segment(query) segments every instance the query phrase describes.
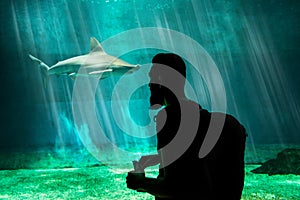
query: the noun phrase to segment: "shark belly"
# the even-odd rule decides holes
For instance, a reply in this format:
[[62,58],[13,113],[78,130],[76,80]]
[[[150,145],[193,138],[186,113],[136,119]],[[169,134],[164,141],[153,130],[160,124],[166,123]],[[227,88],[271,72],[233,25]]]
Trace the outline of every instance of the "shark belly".
[[51,75],[53,74],[58,75],[68,75],[73,73],[77,73],[79,69],[82,66],[80,65],[71,64],[67,64],[65,65],[56,65],[52,67],[48,70],[48,74]]

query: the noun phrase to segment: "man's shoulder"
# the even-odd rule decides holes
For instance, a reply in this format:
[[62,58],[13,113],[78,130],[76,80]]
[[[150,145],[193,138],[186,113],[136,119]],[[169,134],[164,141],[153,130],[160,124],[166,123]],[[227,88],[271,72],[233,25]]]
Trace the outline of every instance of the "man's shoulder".
[[212,119],[216,122],[221,122],[226,126],[242,127],[244,128],[243,126],[237,118],[231,114],[223,112],[211,112],[207,110],[203,109],[200,110],[201,116],[201,117],[205,116],[210,118],[211,121]]
[[227,120],[225,121],[234,121],[238,122],[237,118],[235,117],[231,114],[224,112],[211,112],[204,109],[203,108],[201,112],[206,113],[207,113],[213,117],[223,118]]

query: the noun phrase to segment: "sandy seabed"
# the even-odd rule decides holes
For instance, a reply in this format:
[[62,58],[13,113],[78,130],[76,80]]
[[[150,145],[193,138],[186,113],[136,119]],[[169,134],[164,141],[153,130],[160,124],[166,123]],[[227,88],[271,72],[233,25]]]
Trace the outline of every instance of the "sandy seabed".
[[[126,188],[126,173],[133,169],[128,167],[117,168],[113,168],[103,165],[95,164],[97,160],[91,160],[83,165],[79,165],[68,159],[62,160],[68,163],[57,162],[53,162],[54,157],[48,153],[46,159],[42,160],[45,156],[45,153],[34,154],[42,156],[34,158],[32,155],[25,157],[28,153],[18,157],[16,156],[21,154],[15,154],[15,159],[10,154],[10,162],[14,161],[19,166],[27,160],[37,163],[38,160],[43,163],[52,159],[52,165],[48,165],[48,169],[44,164],[35,165],[31,164],[32,169],[12,169],[0,170],[0,199],[12,199],[16,200],[31,199],[83,199],[118,200],[124,199],[129,200],[133,199],[144,200],[154,200],[154,197],[146,193],[139,193]],[[247,160],[245,182],[242,199],[245,200],[300,200],[300,175],[295,175],[291,174],[285,175],[279,175],[255,174],[250,171],[260,166],[260,162],[272,158],[285,147],[281,146],[256,146],[255,152],[248,148],[246,155]],[[7,153],[0,155],[0,166],[8,166]],[[150,168],[147,172],[147,176],[154,177],[157,175],[157,168]],[[43,166],[43,168],[38,168],[38,166]]]
[[[0,171],[0,199],[97,199],[110,200],[131,199],[150,200],[154,199],[151,195],[144,193],[140,193],[127,189],[125,180],[126,174],[124,169],[117,172],[104,166],[98,166],[100,167],[78,168],[52,169],[25,170],[6,170]],[[250,171],[259,165],[246,165],[246,175],[245,184],[242,200],[274,199],[300,200],[300,176],[294,175],[276,175],[270,176],[263,174],[255,174]],[[157,173],[154,169],[149,175]]]

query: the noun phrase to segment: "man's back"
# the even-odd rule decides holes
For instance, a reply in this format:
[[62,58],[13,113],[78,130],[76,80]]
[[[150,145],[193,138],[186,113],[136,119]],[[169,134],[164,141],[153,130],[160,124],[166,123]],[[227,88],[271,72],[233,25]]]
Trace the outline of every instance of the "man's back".
[[[187,195],[202,197],[208,199],[240,199],[244,183],[244,154],[246,133],[244,127],[232,116],[220,113],[211,113],[203,109],[197,104],[191,101],[186,100],[180,101],[178,105],[172,105],[168,106],[157,115],[157,125],[161,130],[157,133],[158,145],[158,150],[169,144],[175,137],[183,121],[182,116],[183,109],[194,110],[199,112],[199,120],[191,118],[188,120],[196,120],[199,127],[196,135],[191,144],[183,154],[163,169],[160,170],[160,177],[164,176],[174,190],[179,199],[188,197]],[[212,115],[223,116],[225,120],[221,135],[211,152],[205,157],[200,159],[198,155],[209,126]],[[187,128],[185,132],[186,137],[194,137]]]

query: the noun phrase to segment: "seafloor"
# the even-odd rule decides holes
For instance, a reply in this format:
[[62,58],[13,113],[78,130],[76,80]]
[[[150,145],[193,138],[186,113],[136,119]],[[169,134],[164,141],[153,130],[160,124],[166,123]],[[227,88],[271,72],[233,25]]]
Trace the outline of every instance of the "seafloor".
[[[134,199],[154,199],[150,194],[135,192],[127,189],[125,180],[126,172],[132,170],[131,168],[113,169],[109,167],[102,165],[96,160],[89,156],[87,152],[81,149],[64,149],[64,152],[46,150],[33,152],[34,151],[7,153],[0,153],[0,191],[0,199],[103,199],[107,200]],[[255,174],[250,171],[258,166],[263,162],[271,158],[275,158],[277,153],[288,147],[299,148],[300,146],[290,145],[258,145],[254,146],[249,146],[246,151],[246,171],[245,184],[242,199],[246,200],[271,199],[300,200],[300,176],[291,174],[285,175],[274,175],[270,176],[266,174]],[[147,176],[154,176],[158,173],[154,167],[147,172]]]

